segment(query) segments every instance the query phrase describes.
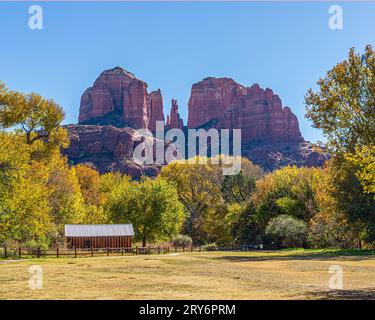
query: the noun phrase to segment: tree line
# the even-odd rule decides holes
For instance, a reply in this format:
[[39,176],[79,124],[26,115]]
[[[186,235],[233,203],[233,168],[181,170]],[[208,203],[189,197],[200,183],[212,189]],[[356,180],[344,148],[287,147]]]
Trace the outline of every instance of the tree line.
[[64,224],[133,223],[137,241],[143,244],[171,241],[201,245],[265,244],[271,247],[351,248],[374,247],[375,239],[375,56],[372,46],[367,46],[363,55],[350,50],[348,58],[334,66],[318,83],[318,91],[309,90],[305,97],[307,116],[315,127],[322,130],[327,139],[324,149],[330,152],[331,158],[323,168],[287,167],[271,172],[266,172],[246,159],[241,159],[241,170],[237,175],[224,176],[222,168],[225,162],[214,163],[207,159],[203,165],[198,157],[196,163],[181,161],[171,163],[163,168],[159,176],[154,179],[143,177],[138,181],[116,172],[101,174],[89,165],[72,165],[59,151],[70,143],[66,130],[60,126],[65,114],[59,105],[34,93],[26,94],[10,90],[0,82],[0,243],[30,246],[52,246],[63,245]]

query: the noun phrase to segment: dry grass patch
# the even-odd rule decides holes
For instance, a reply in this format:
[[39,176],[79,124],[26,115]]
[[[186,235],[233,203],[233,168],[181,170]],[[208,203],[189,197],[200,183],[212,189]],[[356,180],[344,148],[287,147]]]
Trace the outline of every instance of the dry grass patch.
[[[0,264],[0,299],[7,299],[298,299],[375,298],[375,256],[331,256],[318,251],[279,251],[277,252],[214,252],[186,253],[178,255],[163,255],[58,259],[38,259]],[[344,291],[329,291],[328,284],[329,274],[327,269],[334,264],[340,265],[344,271]],[[29,266],[36,264],[42,266],[44,273],[43,290],[34,290],[28,289]]]

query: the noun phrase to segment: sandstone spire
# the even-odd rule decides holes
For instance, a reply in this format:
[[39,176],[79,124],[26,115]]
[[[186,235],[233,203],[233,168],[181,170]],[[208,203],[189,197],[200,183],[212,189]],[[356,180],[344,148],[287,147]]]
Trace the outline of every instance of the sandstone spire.
[[167,116],[167,121],[166,126],[169,128],[173,128],[182,129],[183,127],[183,120],[182,120],[178,111],[178,107],[177,100],[172,99],[171,106],[170,116]]
[[154,91],[150,93],[150,103],[149,101],[150,109],[150,117],[149,128],[152,132],[156,130],[156,121],[163,121],[164,123],[163,101],[163,100],[160,88],[156,91]]

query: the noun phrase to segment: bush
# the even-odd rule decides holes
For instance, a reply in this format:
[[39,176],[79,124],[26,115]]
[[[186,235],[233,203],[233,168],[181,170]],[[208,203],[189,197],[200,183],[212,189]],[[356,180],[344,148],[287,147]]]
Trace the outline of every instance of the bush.
[[348,222],[345,216],[342,212],[333,210],[329,206],[325,206],[324,211],[318,213],[309,223],[309,232],[308,239],[309,243],[312,248],[338,248],[342,249],[347,248],[352,248],[356,246],[358,240],[358,236],[354,226],[349,223]]
[[177,235],[172,241],[173,246],[178,247],[187,247],[192,245],[192,240],[189,236],[185,235]]
[[47,250],[48,249],[50,245],[48,241],[49,240],[38,240],[40,241],[34,240],[30,240],[24,244],[24,247],[32,249],[36,249],[39,248],[43,250]]
[[291,248],[302,247],[306,242],[307,237],[308,233],[308,229],[306,223],[301,220],[288,215],[280,215],[270,220],[266,228],[266,235],[275,241],[277,246],[285,248]]
[[209,251],[214,251],[218,249],[218,245],[217,247],[216,243],[209,243],[211,244],[207,244],[203,246],[202,245],[202,250]]

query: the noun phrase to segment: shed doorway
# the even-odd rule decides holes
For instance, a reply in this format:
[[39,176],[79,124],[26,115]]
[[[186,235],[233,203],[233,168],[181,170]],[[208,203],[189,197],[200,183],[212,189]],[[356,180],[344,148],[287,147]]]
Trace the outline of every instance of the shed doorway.
[[84,248],[91,248],[92,246],[91,240],[87,239],[88,240],[84,240]]

